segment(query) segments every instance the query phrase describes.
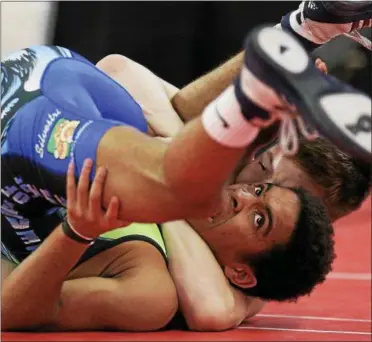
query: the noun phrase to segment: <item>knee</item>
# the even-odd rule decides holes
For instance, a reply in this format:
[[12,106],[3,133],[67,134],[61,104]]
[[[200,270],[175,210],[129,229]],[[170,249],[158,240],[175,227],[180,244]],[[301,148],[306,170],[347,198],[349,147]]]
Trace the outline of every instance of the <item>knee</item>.
[[96,65],[96,66],[108,75],[111,76],[123,71],[123,69],[127,67],[130,62],[130,59],[122,55],[116,54],[112,54],[105,57],[99,61]]

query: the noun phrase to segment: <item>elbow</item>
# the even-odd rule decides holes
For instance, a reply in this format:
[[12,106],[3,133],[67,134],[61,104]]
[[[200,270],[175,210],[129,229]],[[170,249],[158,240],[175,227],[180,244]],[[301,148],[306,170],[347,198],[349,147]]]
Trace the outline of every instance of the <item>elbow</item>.
[[237,323],[230,320],[225,317],[217,317],[214,315],[209,316],[203,316],[191,321],[187,321],[188,328],[193,331],[206,332],[216,332],[223,331],[235,328]]
[[263,308],[266,302],[258,298],[253,298],[247,309],[247,314],[245,318],[246,319],[248,319],[253,317],[259,313]]
[[24,310],[20,307],[15,305],[8,305],[7,301],[2,297],[3,302],[1,308],[1,327],[2,331],[6,332],[15,331],[33,331],[38,330],[45,324],[49,322],[51,316],[49,310],[41,310],[38,312],[31,310]]
[[127,69],[130,65],[131,60],[128,58],[122,55],[116,54],[113,54],[106,56],[97,63],[96,66],[108,75],[113,76]]
[[9,319],[6,314],[2,313],[1,326],[1,330],[4,332],[30,332],[40,330],[43,325],[44,325],[42,322],[33,320],[19,320]]
[[206,310],[200,310],[197,312],[190,313],[189,315],[184,315],[189,329],[194,331],[207,332],[214,332],[228,330],[233,328],[237,326],[240,322],[235,316],[233,310],[223,307],[213,309],[210,308]]

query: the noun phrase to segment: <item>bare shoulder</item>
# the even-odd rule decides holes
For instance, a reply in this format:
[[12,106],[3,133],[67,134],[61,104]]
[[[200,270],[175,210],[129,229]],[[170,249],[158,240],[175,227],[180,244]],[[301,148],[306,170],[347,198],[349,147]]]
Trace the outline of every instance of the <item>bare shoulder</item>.
[[101,252],[93,256],[72,270],[69,274],[67,280],[89,277],[101,277],[108,278],[119,277],[123,275],[128,275],[143,270],[150,271],[154,269],[160,272],[168,272],[167,266],[164,257],[155,246],[148,242],[135,240],[137,241],[126,241]]
[[9,260],[2,256],[1,257],[1,285],[3,282],[17,266],[15,263]]

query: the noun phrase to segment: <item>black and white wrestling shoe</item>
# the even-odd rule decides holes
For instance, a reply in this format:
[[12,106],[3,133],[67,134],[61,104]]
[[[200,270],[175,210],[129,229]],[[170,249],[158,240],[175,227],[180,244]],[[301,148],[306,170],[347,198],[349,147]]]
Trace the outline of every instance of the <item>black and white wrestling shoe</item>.
[[342,150],[365,160],[371,160],[371,112],[372,102],[368,96],[319,71],[302,46],[293,36],[286,32],[275,28],[263,26],[252,31],[247,38],[245,44],[245,58],[243,67],[240,75],[235,82],[235,94],[240,104],[243,115],[252,123],[258,126],[264,127],[271,124],[273,120],[282,120],[279,141],[285,154],[295,154],[298,146],[298,137],[300,133],[309,139],[315,137],[307,130],[307,124],[316,129],[320,134],[333,142]]
[[304,1],[300,4],[299,8],[283,17],[281,21],[281,26],[303,37],[308,41],[318,45],[321,45],[340,35],[344,35],[358,42],[368,49],[372,51],[372,45],[370,40],[363,36],[359,31],[364,28],[372,27],[372,1],[362,0],[364,1],[341,1]]

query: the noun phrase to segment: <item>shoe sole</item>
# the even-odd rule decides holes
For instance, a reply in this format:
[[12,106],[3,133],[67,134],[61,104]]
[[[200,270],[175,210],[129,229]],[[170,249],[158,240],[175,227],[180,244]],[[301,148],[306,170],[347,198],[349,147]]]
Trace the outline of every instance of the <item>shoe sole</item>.
[[246,52],[245,63],[246,69],[273,91],[284,96],[290,103],[294,104],[305,121],[316,129],[322,135],[330,140],[342,150],[356,157],[371,161],[371,112],[372,102],[368,96],[349,89],[341,83],[335,85],[321,72],[314,65],[307,53],[293,36],[286,32],[267,26],[263,26],[252,31],[245,43]]

